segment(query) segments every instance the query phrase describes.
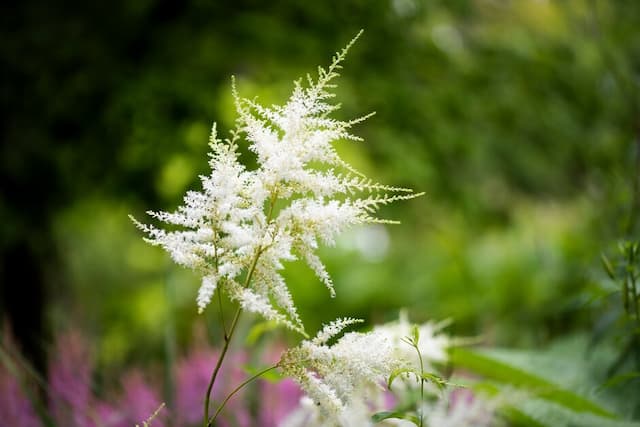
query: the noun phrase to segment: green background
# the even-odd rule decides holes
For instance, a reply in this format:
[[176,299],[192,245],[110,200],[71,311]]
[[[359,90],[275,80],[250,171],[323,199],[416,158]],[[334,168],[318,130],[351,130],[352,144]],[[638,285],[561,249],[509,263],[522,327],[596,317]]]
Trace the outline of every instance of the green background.
[[68,328],[79,329],[93,340],[101,369],[108,373],[134,362],[161,361],[189,346],[196,325],[209,324],[214,344],[219,337],[215,308],[198,317],[195,302],[198,277],[173,265],[165,253],[144,243],[127,215],[143,218],[145,210],[174,210],[187,189],[199,189],[198,174],[207,174],[207,136],[214,120],[223,132],[234,125],[230,75],[236,76],[240,93],[266,104],[285,102],[295,79],[329,62],[333,53],[345,45],[362,27],[364,33],[347,58],[337,92],[342,108],[335,116],[346,120],[375,110],[376,115],[354,129],[366,142],[341,144],[340,151],[348,161],[378,181],[426,192],[426,196],[383,209],[381,216],[402,221],[401,225],[354,229],[323,253],[338,294],[334,300],[306,266],[292,262],[285,274],[309,331],[338,316],[363,317],[373,323],[394,319],[404,306],[415,321],[452,318],[451,334],[480,338],[484,343],[531,349],[574,331],[593,331],[603,313],[591,290],[604,277],[599,258],[619,238],[636,234],[640,50],[640,3],[633,1],[452,1],[422,0],[307,2],[286,1],[178,2],[148,0],[106,2],[100,5],[77,2],[28,2],[3,7],[0,43],[2,121],[0,229],[4,321],[9,318],[35,360],[50,347],[51,337]]

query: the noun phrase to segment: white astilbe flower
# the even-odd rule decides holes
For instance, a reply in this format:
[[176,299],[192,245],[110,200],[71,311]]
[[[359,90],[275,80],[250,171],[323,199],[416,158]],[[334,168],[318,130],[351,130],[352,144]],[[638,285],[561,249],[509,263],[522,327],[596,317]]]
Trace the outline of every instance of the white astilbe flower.
[[[339,234],[354,225],[373,222],[393,222],[374,217],[376,210],[382,205],[419,196],[410,190],[378,184],[358,172],[338,156],[334,144],[340,140],[361,140],[350,132],[351,128],[369,116],[343,122],[328,116],[339,107],[328,102],[334,96],[330,91],[346,54],[359,35],[335,56],[327,69],[319,68],[316,80],[307,75],[307,83],[296,82],[293,93],[285,105],[266,107],[238,95],[234,80],[233,91],[238,118],[230,139],[218,140],[214,124],[210,140],[210,175],[201,177],[203,190],[188,192],[184,198],[184,204],[174,212],[148,212],[152,217],[169,225],[168,230],[134,221],[137,226],[147,234],[147,241],[166,250],[177,264],[196,270],[204,278],[196,300],[200,312],[209,304],[216,290],[224,292],[246,310],[279,322],[306,335],[290,293],[279,271],[283,269],[283,262],[300,258],[307,263],[333,296],[335,292],[330,276],[316,252],[320,242],[331,245]],[[257,166],[252,170],[246,169],[239,160],[238,147],[241,139],[245,139],[250,150],[256,154]]]
[[[279,427],[320,427],[415,426],[412,421],[396,418],[389,418],[377,423],[372,422],[372,414],[392,410],[391,406],[414,399],[419,382],[414,375],[400,376],[394,381],[392,390],[376,386],[375,380],[365,384],[356,380],[366,375],[356,373],[359,368],[370,372],[372,368],[364,368],[363,365],[370,364],[380,369],[379,351],[390,361],[391,370],[383,373],[380,378],[406,370],[420,371],[420,363],[416,350],[405,340],[414,335],[413,327],[417,327],[419,336],[418,343],[425,370],[429,372],[433,370],[433,363],[447,361],[447,348],[457,342],[441,332],[447,322],[414,325],[408,322],[406,311],[401,311],[399,320],[375,327],[369,334],[355,334],[359,339],[346,338],[354,334],[347,334],[330,347],[327,343],[345,327],[362,321],[350,318],[339,319],[323,327],[312,340],[305,341],[297,348],[285,353],[281,362],[285,373],[294,377],[308,394],[301,399],[299,406],[283,420]],[[428,386],[427,391],[432,398],[418,404],[430,426],[476,426],[486,426],[496,405],[474,396],[468,389],[449,389],[445,392]],[[374,356],[365,356],[370,351]],[[350,364],[359,367],[353,369]]]
[[277,427],[334,427],[338,425],[342,427],[381,427],[415,427],[414,423],[410,421],[399,419],[388,419],[375,423],[371,420],[372,409],[364,399],[352,399],[352,401],[337,418],[328,418],[324,416],[320,408],[316,405],[312,399],[307,396],[303,396],[300,400],[299,406],[282,420]]
[[425,405],[424,410],[426,417],[427,425],[441,427],[485,427],[494,426],[496,420],[495,413],[499,405],[499,399],[494,399],[488,400],[466,389],[453,389],[433,403]]
[[[434,370],[433,363],[443,363],[447,361],[447,349],[452,345],[451,338],[440,332],[449,322],[429,322],[417,326],[419,334],[418,346],[422,359],[425,371],[429,372]],[[397,321],[375,326],[373,330],[384,335],[392,343],[396,357],[405,361],[415,370],[419,370],[421,365],[418,354],[415,349],[404,340],[411,336],[414,325],[409,322],[406,311],[402,310]]]
[[324,327],[315,338],[303,341],[300,345],[286,351],[283,355],[279,364],[284,373],[298,382],[307,395],[318,406],[322,420],[330,425],[338,423],[348,415],[349,408],[366,401],[368,396],[375,396],[380,391],[380,384],[384,382],[394,370],[401,366],[393,354],[393,347],[384,335],[376,332],[362,333],[351,332],[344,335],[332,345],[326,343],[348,325],[360,320],[347,318],[335,321]]

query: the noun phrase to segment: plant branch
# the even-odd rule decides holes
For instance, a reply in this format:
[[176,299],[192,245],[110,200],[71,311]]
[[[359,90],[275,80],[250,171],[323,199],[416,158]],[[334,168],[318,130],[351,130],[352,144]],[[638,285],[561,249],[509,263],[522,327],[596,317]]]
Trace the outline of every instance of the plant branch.
[[228,332],[225,321],[222,302],[221,292],[217,292],[218,296],[218,302],[219,308],[220,318],[224,333],[225,340],[226,340],[228,336]]
[[205,397],[204,409],[203,426],[205,427],[209,427],[209,408],[212,389],[220,369],[229,347],[230,342],[234,332],[241,313],[241,307],[238,307],[237,309],[228,334],[225,334],[224,341],[224,345],[221,353],[218,359],[210,380],[207,389]]
[[[238,306],[227,335],[225,332],[224,341],[224,345],[213,372],[209,383],[205,397],[204,409],[203,426],[208,427],[210,426],[209,415],[209,410],[212,388],[227,352],[238,322],[242,310],[241,306]],[[258,250],[253,260],[245,281],[245,288],[249,285],[257,264],[259,258],[263,251]]]
[[243,382],[232,391],[219,406],[212,418],[208,421],[207,425],[211,425],[215,420],[226,404],[231,398],[245,386],[266,373],[270,371],[279,367],[279,363],[268,368],[264,369],[257,373],[253,375]]
[[424,381],[425,383],[424,376],[424,367],[422,355],[418,346],[417,341],[414,348],[416,349],[419,359],[420,363],[421,377],[420,379],[421,383],[420,393],[421,399],[420,398],[419,419],[419,426],[422,427],[424,420],[423,408],[424,402]]
[[[242,311],[242,307],[238,306],[227,334],[225,327],[224,341],[224,345],[213,372],[206,391],[204,406],[203,427],[209,427],[211,423],[219,411],[219,409],[212,419],[209,419],[209,411],[212,389],[224,359],[228,351],[229,346],[239,320],[240,315]],[[244,288],[248,288],[254,273],[259,259],[266,248],[259,247],[256,252],[246,276],[244,284]],[[271,196],[269,209],[267,217],[267,224],[272,220],[273,210],[277,196],[277,191],[274,191]],[[220,308],[222,310],[220,291],[218,293]],[[224,401],[225,403],[230,396]]]

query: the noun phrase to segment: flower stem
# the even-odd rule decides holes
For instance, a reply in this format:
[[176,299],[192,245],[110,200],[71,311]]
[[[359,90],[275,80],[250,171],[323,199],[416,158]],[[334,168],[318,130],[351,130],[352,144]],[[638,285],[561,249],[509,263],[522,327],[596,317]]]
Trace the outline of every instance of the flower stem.
[[218,408],[213,416],[209,421],[207,425],[211,425],[211,423],[215,420],[226,404],[233,396],[245,386],[256,379],[268,372],[279,367],[277,363],[276,365],[266,368],[250,377],[234,389],[225,399]]
[[[209,427],[212,420],[209,420],[209,410],[212,388],[227,352],[238,322],[242,309],[240,305],[236,311],[228,332],[224,336],[224,345],[213,372],[207,390],[205,397],[203,423],[203,427]],[[244,285],[245,288],[249,286],[259,258],[263,252],[263,250],[259,249],[256,254],[248,271]]]
[[228,332],[225,321],[222,302],[221,292],[217,292],[218,296],[218,301],[220,317],[221,322],[223,329],[225,339],[228,335]]
[[418,353],[420,362],[421,370],[421,384],[420,395],[421,399],[420,404],[421,406],[419,412],[420,418],[420,422],[419,427],[423,427],[424,419],[424,382],[425,384],[424,375],[424,367],[423,363],[422,356],[418,347],[416,345],[416,349]]
[[230,328],[229,333],[224,335],[224,345],[213,372],[209,383],[205,397],[204,409],[203,426],[208,427],[210,426],[209,415],[210,400],[212,389],[221,366],[229,347],[230,342],[234,332],[242,310],[238,306]]
[[[241,305],[237,309],[231,324],[227,333],[225,326],[224,336],[224,345],[213,372],[206,391],[204,406],[203,427],[209,427],[219,412],[221,408],[219,408],[215,415],[209,420],[209,411],[212,389],[220,369],[229,347],[231,340],[233,336],[242,310]],[[248,288],[250,284],[259,259],[266,248],[258,248],[247,273],[244,284],[244,288]],[[269,209],[267,217],[267,224],[272,220],[273,210],[277,196],[277,189],[271,195]],[[230,394],[224,401],[222,407],[231,396]],[[221,298],[218,303],[221,305]],[[233,394],[238,390],[234,390]],[[220,295],[220,290],[217,294]]]

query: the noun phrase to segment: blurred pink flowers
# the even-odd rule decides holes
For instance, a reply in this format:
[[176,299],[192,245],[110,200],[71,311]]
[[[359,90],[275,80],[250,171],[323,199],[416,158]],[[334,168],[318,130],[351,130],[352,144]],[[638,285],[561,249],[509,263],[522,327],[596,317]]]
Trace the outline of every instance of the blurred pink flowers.
[[[50,420],[56,427],[131,427],[142,422],[155,412],[163,401],[161,381],[149,382],[150,375],[141,369],[133,369],[126,371],[111,389],[98,393],[92,380],[94,361],[89,344],[79,332],[71,331],[58,337],[52,349],[48,364],[49,374],[45,385],[48,404],[42,405]],[[204,394],[219,352],[215,349],[200,344],[181,358],[174,367],[175,384],[173,406],[162,409],[159,414],[152,422],[151,427],[180,427],[199,426],[202,420]],[[302,394],[298,386],[289,379],[275,383],[259,379],[256,389],[260,400],[251,400],[249,395],[243,389],[228,402],[217,425],[223,427],[247,427],[258,425],[265,427],[276,427],[297,406]],[[26,374],[21,372],[19,379],[15,370],[10,370],[0,363],[0,420],[7,425],[19,427],[42,427],[46,425],[36,411],[36,387]],[[213,390],[213,408],[249,375],[244,371],[250,357],[244,352],[231,353],[223,366],[222,373]],[[267,351],[268,359],[278,358],[279,350]]]

